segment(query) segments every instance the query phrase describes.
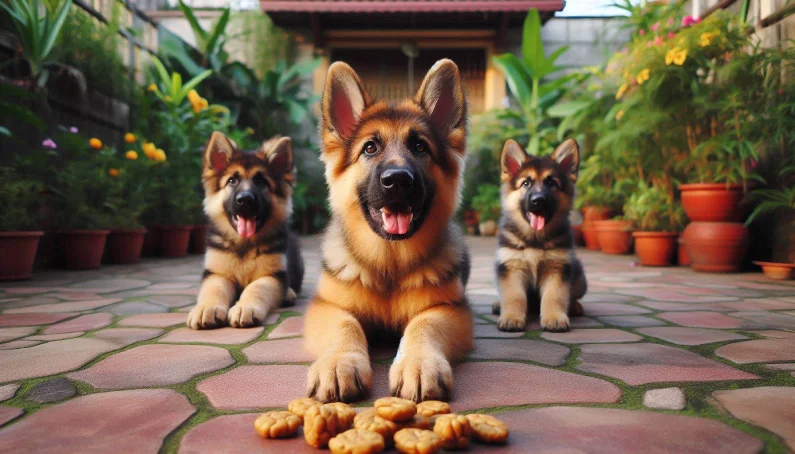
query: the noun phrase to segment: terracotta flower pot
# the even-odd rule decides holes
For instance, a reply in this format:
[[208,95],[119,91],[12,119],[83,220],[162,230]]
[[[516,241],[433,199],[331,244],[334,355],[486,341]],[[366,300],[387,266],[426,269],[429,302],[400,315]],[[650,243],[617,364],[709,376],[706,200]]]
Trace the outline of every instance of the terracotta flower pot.
[[108,262],[114,264],[128,264],[137,263],[140,259],[145,236],[148,231],[145,229],[113,229],[108,236],[106,247]]
[[492,220],[488,220],[486,221],[480,222],[479,226],[480,234],[484,236],[492,236],[496,235],[498,228],[497,222]]
[[27,231],[23,232],[0,232],[0,281],[24,280],[32,278],[32,270],[40,240],[43,235],[42,231]]
[[608,207],[598,206],[586,206],[582,209],[583,215],[583,223],[587,223],[595,221],[608,220],[615,216],[616,213],[614,209]]
[[100,267],[104,249],[110,230],[72,230],[59,233],[58,244],[62,258],[63,266],[68,269],[96,269]]
[[684,243],[684,240],[681,233],[677,241],[678,245],[677,256],[677,262],[679,266],[685,266],[689,267],[691,264],[691,260],[687,252],[687,249]]
[[601,250],[596,229],[593,223],[584,223],[581,228],[585,245],[588,250],[600,251]]
[[159,234],[158,236],[159,242],[158,250],[161,257],[181,257],[187,255],[190,241],[191,233],[193,225],[166,225],[164,226],[158,226]]
[[603,220],[594,222],[600,247],[603,253],[616,255],[629,254],[632,248],[632,237],[631,222],[620,220]]
[[677,243],[678,233],[664,232],[633,232],[632,235],[635,241],[635,250],[640,260],[641,265],[646,266],[668,266],[672,265],[677,249]]
[[737,222],[742,220],[743,211],[738,208],[743,196],[742,185],[736,184],[714,184],[698,183],[696,184],[684,184],[679,186],[683,208],[690,220],[696,222]]
[[795,274],[795,264],[783,263],[770,262],[754,261],[753,263],[762,267],[763,272],[766,277],[777,280],[787,280],[792,279]]
[[585,244],[583,236],[582,225],[573,225],[572,228],[573,242],[575,247],[580,247]]
[[742,262],[748,249],[749,237],[748,230],[740,223],[710,222],[692,222],[686,228],[683,233],[684,242],[692,262],[691,267],[697,271],[708,272],[735,272],[740,270]]
[[190,240],[190,252],[194,254],[203,254],[206,250],[207,240],[206,242],[207,232],[207,224],[198,224],[193,226],[191,233]]
[[160,231],[158,226],[151,225],[146,227],[147,232],[144,237],[141,254],[142,257],[149,257],[156,256],[159,252],[160,238],[159,240]]

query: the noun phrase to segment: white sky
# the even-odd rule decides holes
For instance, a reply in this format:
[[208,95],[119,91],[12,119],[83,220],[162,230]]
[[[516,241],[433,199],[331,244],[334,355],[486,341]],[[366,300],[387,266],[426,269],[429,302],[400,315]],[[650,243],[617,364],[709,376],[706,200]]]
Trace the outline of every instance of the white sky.
[[621,14],[621,10],[610,7],[616,0],[566,0],[566,4],[563,11],[556,13],[556,16],[612,16]]

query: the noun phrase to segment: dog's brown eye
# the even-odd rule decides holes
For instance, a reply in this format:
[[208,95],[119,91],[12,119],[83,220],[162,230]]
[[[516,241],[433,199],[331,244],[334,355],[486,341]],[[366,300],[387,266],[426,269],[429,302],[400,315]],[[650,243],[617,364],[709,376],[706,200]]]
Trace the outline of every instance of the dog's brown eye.
[[531,180],[527,179],[523,181],[522,184],[523,187],[529,187],[531,182],[529,181]]
[[261,174],[257,174],[254,178],[253,180],[256,185],[260,187],[263,187],[267,185],[267,179]]
[[238,182],[238,178],[234,176],[231,176],[227,181],[227,185],[231,185],[233,186],[237,184]]
[[428,147],[426,143],[422,140],[418,140],[413,143],[413,151],[416,153],[425,153],[428,151]]
[[364,153],[368,155],[372,155],[376,153],[377,151],[377,147],[374,141],[369,141],[364,145],[363,149]]
[[550,176],[545,179],[545,185],[546,185],[550,187],[557,188],[559,187],[557,180]]

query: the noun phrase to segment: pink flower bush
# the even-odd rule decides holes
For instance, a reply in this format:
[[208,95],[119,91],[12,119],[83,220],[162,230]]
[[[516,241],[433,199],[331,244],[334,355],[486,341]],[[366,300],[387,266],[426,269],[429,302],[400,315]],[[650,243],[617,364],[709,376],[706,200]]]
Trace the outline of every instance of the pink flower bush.
[[686,27],[694,24],[697,23],[695,18],[692,16],[685,16],[682,21],[682,26]]
[[675,37],[675,33],[671,32],[668,33],[668,38],[670,39],[674,39]]
[[654,45],[659,45],[663,43],[664,41],[662,37],[658,36],[657,36],[654,41]]
[[69,128],[69,131],[72,133],[78,133],[78,128],[73,126]]
[[644,36],[645,35],[645,31],[644,29],[640,29],[638,33],[640,36]]
[[42,146],[52,149],[56,149],[57,147],[56,143],[51,139],[49,137],[42,142]]
[[651,31],[656,32],[659,28],[660,24],[659,23],[655,23],[650,27]]
[[669,26],[673,25],[675,21],[674,20],[673,18],[669,18],[668,20],[668,24]]

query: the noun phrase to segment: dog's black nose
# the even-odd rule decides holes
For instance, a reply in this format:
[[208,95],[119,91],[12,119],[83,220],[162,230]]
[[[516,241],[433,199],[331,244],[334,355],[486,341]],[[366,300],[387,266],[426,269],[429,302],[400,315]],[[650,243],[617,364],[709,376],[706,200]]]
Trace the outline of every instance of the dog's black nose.
[[414,184],[414,178],[412,174],[409,170],[401,168],[389,169],[383,171],[380,178],[381,184],[384,189],[392,190],[396,189],[401,190],[408,190],[412,188]]
[[545,210],[548,206],[548,202],[547,197],[542,194],[533,194],[529,200],[529,207],[531,210]]
[[235,201],[237,209],[237,214],[241,216],[248,217],[254,215],[256,212],[256,199],[253,193],[249,191],[245,191],[235,194]]

